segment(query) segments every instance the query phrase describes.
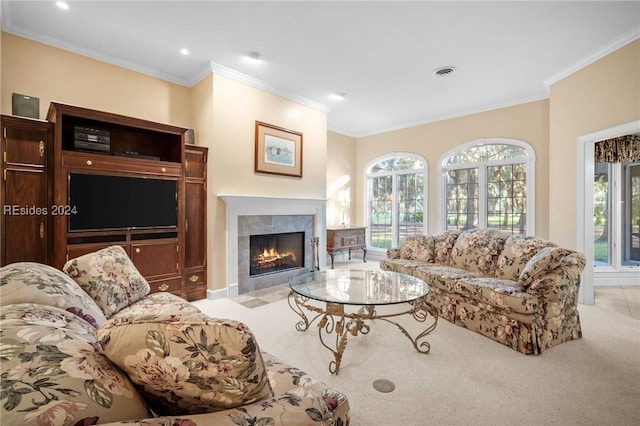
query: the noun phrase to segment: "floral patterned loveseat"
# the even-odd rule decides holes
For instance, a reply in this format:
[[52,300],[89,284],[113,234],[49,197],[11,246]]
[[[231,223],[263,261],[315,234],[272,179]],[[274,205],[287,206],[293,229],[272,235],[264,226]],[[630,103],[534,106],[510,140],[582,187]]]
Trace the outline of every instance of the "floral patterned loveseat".
[[305,372],[284,363],[260,350],[253,334],[244,324],[234,320],[209,318],[194,306],[179,297],[166,293],[149,294],[149,286],[120,247],[112,247],[67,262],[63,272],[47,265],[29,262],[16,263],[0,268],[0,362],[1,366],[0,417],[2,425],[88,426],[96,424],[161,426],[232,425],[348,425],[349,405],[346,396],[307,376]]
[[540,354],[547,348],[581,337],[581,329],[577,306],[580,277],[585,265],[584,254],[559,247],[552,242],[536,237],[526,237],[489,229],[472,229],[463,231],[446,231],[437,235],[407,237],[401,247],[389,249],[386,258],[380,262],[381,268],[413,275],[426,281],[431,287],[429,300],[438,310],[440,316],[451,322],[488,337],[525,354]]

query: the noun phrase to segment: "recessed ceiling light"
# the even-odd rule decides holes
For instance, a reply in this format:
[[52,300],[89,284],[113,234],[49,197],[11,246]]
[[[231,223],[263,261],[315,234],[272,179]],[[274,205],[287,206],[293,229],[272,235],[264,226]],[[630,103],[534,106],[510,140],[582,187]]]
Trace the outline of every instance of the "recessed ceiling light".
[[69,5],[66,2],[62,1],[57,1],[56,4],[59,8],[66,10],[69,9]]
[[180,53],[183,55],[188,55],[189,53],[188,49],[184,48],[182,48],[181,50],[180,48]]
[[342,92],[339,92],[331,94],[331,98],[335,100],[339,101],[343,100],[346,96],[346,93]]
[[263,56],[258,52],[252,51],[245,55],[245,57],[249,62],[254,63],[258,63],[262,61],[263,60]]
[[444,66],[446,67],[441,67],[435,70],[434,70],[433,74],[437,77],[441,77],[450,76],[454,74],[456,69],[455,67],[449,66]]

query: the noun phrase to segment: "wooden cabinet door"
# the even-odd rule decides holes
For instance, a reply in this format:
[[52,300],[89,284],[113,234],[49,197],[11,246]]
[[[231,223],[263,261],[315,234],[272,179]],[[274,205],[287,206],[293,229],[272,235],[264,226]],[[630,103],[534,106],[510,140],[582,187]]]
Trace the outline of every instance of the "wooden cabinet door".
[[47,198],[47,176],[45,170],[31,169],[4,169],[4,177],[3,230],[3,242],[2,247],[4,258],[3,264],[25,261],[47,263],[48,234],[47,223],[48,211]]
[[185,148],[185,177],[187,178],[206,179],[206,173],[207,149],[202,147],[189,146]]
[[204,183],[200,182],[185,182],[185,261],[184,265],[185,269],[190,268],[204,267],[206,260],[206,241],[205,237],[206,227],[206,195]]
[[49,219],[51,214],[50,195],[48,172],[48,144],[51,128],[49,123],[41,121],[9,116],[2,116],[2,144],[2,184],[0,191],[0,203],[2,210],[0,221],[0,266],[21,261],[48,262],[49,241]]
[[169,241],[167,242],[144,242],[131,244],[131,258],[134,264],[141,274],[146,278],[157,276],[170,275],[174,275],[179,272],[178,245],[177,241]]
[[195,300],[205,298],[207,289],[206,274],[206,249],[207,241],[206,237],[207,203],[206,189],[207,161],[208,148],[190,145],[185,147],[185,166],[184,193],[185,205],[184,212],[185,216],[184,239],[184,268],[183,287],[187,300]]
[[189,146],[185,148],[186,161],[185,168],[185,270],[197,268],[204,268],[206,264],[206,180],[207,148],[194,146]]
[[20,166],[25,165],[43,168],[47,167],[47,128],[45,123],[33,123],[29,122],[23,123],[19,122],[3,117],[3,134],[5,141],[5,164],[9,166]]

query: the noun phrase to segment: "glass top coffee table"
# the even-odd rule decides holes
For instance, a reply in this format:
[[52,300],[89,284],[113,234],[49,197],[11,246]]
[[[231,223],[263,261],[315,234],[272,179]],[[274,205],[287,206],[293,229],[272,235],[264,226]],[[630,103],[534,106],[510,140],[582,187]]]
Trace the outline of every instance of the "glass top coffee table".
[[[390,271],[374,270],[346,270],[315,271],[295,277],[289,283],[291,290],[288,299],[289,305],[302,319],[296,325],[297,331],[305,331],[318,319],[318,333],[321,344],[333,353],[335,359],[329,363],[329,371],[333,374],[338,374],[348,335],[369,334],[370,328],[366,321],[377,319],[385,321],[394,325],[410,340],[417,351],[426,354],[431,350],[427,341],[418,342],[435,329],[438,317],[436,309],[425,300],[431,288],[421,279],[408,275]],[[421,324],[430,318],[426,329],[414,337],[400,324],[389,318],[408,314]],[[334,334],[335,344],[331,347],[327,342]],[[384,313],[378,313],[375,308],[385,306]],[[314,316],[310,321],[305,311]]]

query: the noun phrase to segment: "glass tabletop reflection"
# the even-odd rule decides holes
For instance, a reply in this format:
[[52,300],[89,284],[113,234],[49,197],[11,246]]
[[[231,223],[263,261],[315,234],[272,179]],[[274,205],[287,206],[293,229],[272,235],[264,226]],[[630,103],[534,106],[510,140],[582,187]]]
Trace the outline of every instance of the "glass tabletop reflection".
[[383,305],[410,302],[423,297],[429,293],[430,289],[429,285],[421,279],[408,275],[391,271],[373,270],[332,270],[314,271],[292,278],[289,283],[290,288],[298,295],[323,302],[339,304],[356,305]]

